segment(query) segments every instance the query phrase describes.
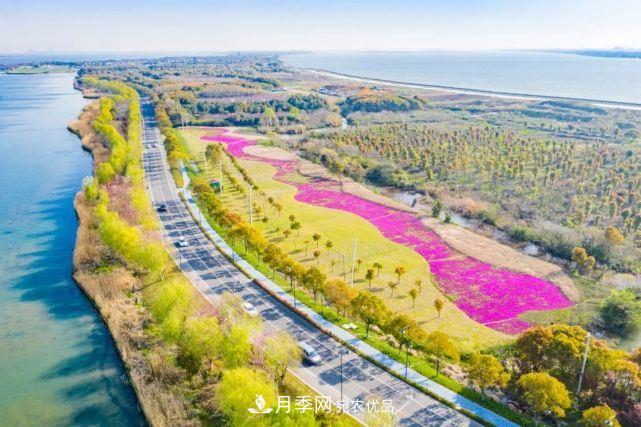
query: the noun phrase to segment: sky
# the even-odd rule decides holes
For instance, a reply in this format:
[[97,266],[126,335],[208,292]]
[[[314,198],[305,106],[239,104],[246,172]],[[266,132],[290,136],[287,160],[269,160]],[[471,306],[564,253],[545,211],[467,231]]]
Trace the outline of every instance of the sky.
[[641,0],[387,0],[235,0],[230,1],[206,0],[149,1],[123,0],[0,0],[0,53],[59,52],[201,52],[267,50],[287,51],[292,50],[457,50],[526,49],[641,48]]

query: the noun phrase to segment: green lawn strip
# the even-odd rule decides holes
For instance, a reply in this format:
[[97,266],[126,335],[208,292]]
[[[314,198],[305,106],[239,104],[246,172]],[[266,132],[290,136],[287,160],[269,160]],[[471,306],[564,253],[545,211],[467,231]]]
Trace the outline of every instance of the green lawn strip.
[[[316,301],[304,291],[297,287],[295,294],[291,289],[289,280],[277,273],[272,276],[272,270],[258,259],[257,255],[251,251],[245,252],[242,242],[230,242],[226,237],[225,229],[205,212],[196,195],[194,199],[199,208],[203,217],[237,254],[241,255],[246,261],[299,301],[332,323],[340,327],[347,322],[355,323],[359,330],[364,330],[364,326],[361,322],[341,316],[332,308]],[[414,356],[409,356],[410,365],[415,371],[478,404],[520,425],[534,425],[532,420],[491,399],[484,397],[479,393],[448,377],[441,375],[436,376],[436,369],[426,361]],[[386,343],[375,332],[370,332],[370,336],[366,338],[364,333],[355,334],[358,338],[400,363],[405,363],[405,354],[399,354],[399,350],[392,347]],[[437,400],[482,423],[487,424],[484,420],[439,397],[417,384],[407,381],[416,388],[428,394]],[[405,382],[403,377],[360,352],[346,343],[343,343],[368,360]],[[235,266],[251,279],[250,275],[238,265],[235,260],[225,255]],[[199,224],[201,229],[209,239],[215,245],[213,238],[207,234],[203,227]],[[195,175],[193,169],[188,168],[190,175]],[[198,222],[193,212],[188,208],[192,216]]]

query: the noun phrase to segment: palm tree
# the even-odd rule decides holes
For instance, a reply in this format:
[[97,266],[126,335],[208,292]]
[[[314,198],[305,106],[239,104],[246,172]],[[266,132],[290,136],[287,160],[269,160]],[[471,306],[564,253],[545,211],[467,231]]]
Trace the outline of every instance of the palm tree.
[[313,239],[316,243],[316,247],[318,247],[320,239],[321,239],[321,235],[317,233],[314,233],[312,237]]
[[307,240],[304,240],[305,248],[305,255],[307,258],[308,254],[308,250],[309,240],[305,239]]
[[380,272],[383,267],[383,265],[377,262],[374,262],[373,264],[373,268],[377,270],[377,276],[381,275],[380,274]]
[[414,281],[414,283],[418,290],[419,295],[422,291],[422,280],[418,279]]
[[372,281],[374,277],[374,270],[372,269],[367,269],[366,273],[365,278],[368,282],[369,286],[369,289],[371,289]]
[[361,259],[357,259],[356,261],[357,265],[356,270],[358,272],[362,263],[362,260]]
[[440,315],[444,305],[444,301],[441,299],[435,299],[434,304],[434,306],[437,311],[437,317],[440,318]]
[[283,232],[283,234],[286,240],[291,234],[291,230],[289,229],[285,229]]
[[398,283],[393,281],[389,281],[388,284],[387,284],[390,289],[391,293],[391,297],[393,297],[394,291],[398,286]]
[[325,244],[325,247],[326,245],[328,256],[330,251],[330,250],[333,246],[333,243],[332,242],[328,240]]
[[411,299],[412,299],[413,307],[414,309],[415,307],[415,302],[418,296],[419,292],[417,289],[413,288],[408,293]]
[[394,271],[394,272],[397,276],[397,285],[400,285],[400,277],[406,273],[406,268],[402,266],[397,266]]
[[314,257],[317,261],[317,265],[319,265],[319,258],[321,254],[320,251],[316,250],[318,251],[314,251],[313,254]]

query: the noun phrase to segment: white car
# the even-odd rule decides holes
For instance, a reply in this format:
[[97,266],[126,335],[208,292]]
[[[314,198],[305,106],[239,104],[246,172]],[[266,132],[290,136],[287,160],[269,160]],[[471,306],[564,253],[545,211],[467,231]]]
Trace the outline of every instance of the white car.
[[315,365],[320,365],[322,362],[322,358],[312,346],[307,343],[303,342],[298,342],[298,345],[301,350],[303,359],[309,363]]
[[178,239],[177,245],[182,248],[183,248],[188,246],[188,243],[186,239],[182,237]]
[[242,307],[245,312],[246,312],[249,317],[254,317],[258,316],[258,312],[254,306],[251,303],[247,302],[246,302],[242,304]]

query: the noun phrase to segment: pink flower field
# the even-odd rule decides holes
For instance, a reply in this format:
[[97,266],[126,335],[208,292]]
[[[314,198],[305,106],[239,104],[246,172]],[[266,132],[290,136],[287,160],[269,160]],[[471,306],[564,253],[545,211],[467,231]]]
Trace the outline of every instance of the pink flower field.
[[456,305],[474,320],[491,328],[509,334],[517,334],[529,327],[528,323],[517,318],[520,314],[533,310],[551,310],[569,307],[573,304],[553,283],[525,274],[497,268],[454,251],[432,230],[410,213],[387,207],[341,191],[332,180],[317,179],[304,184],[295,183],[285,179],[285,175],[295,170],[297,162],[267,159],[246,154],[244,148],[257,142],[247,139],[228,135],[222,130],[217,130],[202,137],[203,140],[225,143],[230,154],[236,157],[265,162],[278,169],[275,178],[297,188],[296,200],[318,206],[350,212],[369,221],[386,237],[393,241],[412,248],[428,262],[439,287],[445,293],[453,297]]

